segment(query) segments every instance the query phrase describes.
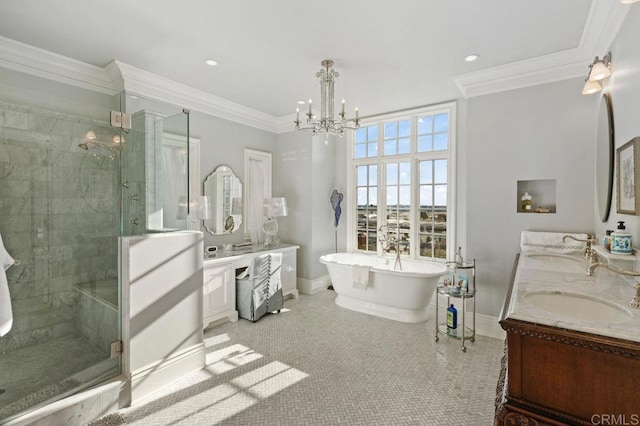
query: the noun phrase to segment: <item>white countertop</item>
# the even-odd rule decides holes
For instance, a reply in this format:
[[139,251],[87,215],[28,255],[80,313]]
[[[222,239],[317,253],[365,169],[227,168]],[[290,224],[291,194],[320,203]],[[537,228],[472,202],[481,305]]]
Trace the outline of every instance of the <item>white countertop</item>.
[[[521,253],[519,260],[508,310],[506,318],[513,319],[622,339],[640,342],[640,309],[630,307],[629,303],[636,292],[633,286],[619,275],[600,267],[595,269],[593,276],[587,276],[587,263],[583,256],[550,255]],[[604,322],[595,317],[589,312],[585,312],[585,318],[579,319],[552,313],[531,304],[525,296],[530,293],[539,291],[569,293],[604,300],[629,313],[630,319],[619,322]]]
[[279,244],[267,247],[263,245],[252,245],[228,251],[224,250],[219,250],[212,254],[205,254],[204,259],[205,264],[209,261],[220,260],[232,261],[248,254],[272,251],[283,251],[297,249],[300,247],[294,244],[279,243]]

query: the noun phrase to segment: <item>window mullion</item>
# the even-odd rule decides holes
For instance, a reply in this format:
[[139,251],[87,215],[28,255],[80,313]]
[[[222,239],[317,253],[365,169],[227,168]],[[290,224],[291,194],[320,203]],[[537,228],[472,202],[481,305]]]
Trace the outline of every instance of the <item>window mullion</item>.
[[411,166],[411,175],[410,179],[411,185],[410,198],[411,196],[410,211],[410,254],[412,259],[417,259],[419,256],[418,247],[419,249],[419,224],[417,218],[417,213],[419,210],[419,192],[418,194],[419,183],[418,179],[419,173],[417,160],[413,159],[410,164]]
[[[387,222],[386,213],[386,169],[385,164],[380,157],[377,162],[378,172],[378,207],[377,212],[378,218],[377,229],[379,230],[382,226],[386,226]],[[378,241],[377,247],[377,251],[378,255],[382,255],[382,247]]]

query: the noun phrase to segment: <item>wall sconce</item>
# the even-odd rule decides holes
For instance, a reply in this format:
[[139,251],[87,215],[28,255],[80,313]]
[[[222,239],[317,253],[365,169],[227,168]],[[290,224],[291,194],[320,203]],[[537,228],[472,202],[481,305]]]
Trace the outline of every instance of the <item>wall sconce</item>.
[[611,51],[601,58],[596,56],[592,64],[589,65],[589,70],[582,93],[583,94],[592,94],[602,90],[602,84],[598,83],[611,75]]
[[596,81],[592,81],[587,78],[583,89],[582,92],[583,95],[587,95],[592,94],[598,92],[602,90],[602,86]]

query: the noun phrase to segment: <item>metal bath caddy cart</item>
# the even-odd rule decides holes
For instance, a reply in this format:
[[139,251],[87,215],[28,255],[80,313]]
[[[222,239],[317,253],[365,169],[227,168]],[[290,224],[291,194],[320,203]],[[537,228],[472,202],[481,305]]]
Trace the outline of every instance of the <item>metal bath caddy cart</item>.
[[[439,342],[439,333],[448,337],[461,340],[461,351],[466,352],[465,340],[475,341],[476,323],[476,309],[475,302],[476,290],[475,275],[476,261],[474,258],[472,262],[464,262],[460,263],[452,262],[447,262],[448,271],[443,282],[439,284],[436,290],[435,317],[435,341]],[[452,298],[461,300],[461,310],[459,310],[457,316],[461,319],[455,328],[450,328],[446,321],[442,323],[439,317],[440,295],[446,296],[447,303],[446,306],[450,307]],[[471,312],[467,312],[467,303],[472,302],[472,307]],[[471,314],[471,325],[467,325],[467,316]]]

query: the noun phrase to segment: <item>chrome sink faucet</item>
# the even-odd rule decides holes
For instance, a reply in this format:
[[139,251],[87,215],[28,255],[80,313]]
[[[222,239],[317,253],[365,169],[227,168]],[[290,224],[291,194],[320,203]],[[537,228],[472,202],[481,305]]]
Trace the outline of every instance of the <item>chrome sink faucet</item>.
[[[590,276],[597,267],[601,266],[613,272],[618,274],[627,276],[640,277],[640,273],[639,272],[623,270],[613,266],[607,263],[600,262],[596,262],[589,265],[588,270]],[[634,286],[635,290],[635,294],[632,299],[628,305],[634,308],[640,309],[640,281],[635,281]]]
[[[585,242],[586,246],[585,257],[589,265],[599,262],[598,261],[597,253],[593,250],[592,246],[595,241],[595,238],[587,233],[587,239],[580,239],[575,237],[571,235],[564,235],[562,239],[563,242],[566,242],[566,239],[569,238],[579,242]],[[588,274],[591,276],[591,273]]]

